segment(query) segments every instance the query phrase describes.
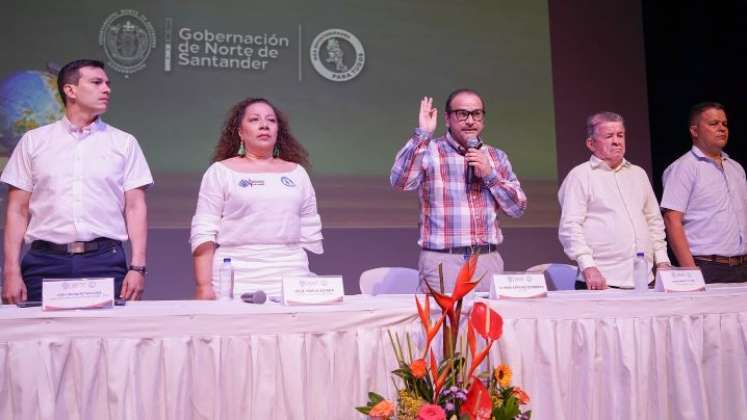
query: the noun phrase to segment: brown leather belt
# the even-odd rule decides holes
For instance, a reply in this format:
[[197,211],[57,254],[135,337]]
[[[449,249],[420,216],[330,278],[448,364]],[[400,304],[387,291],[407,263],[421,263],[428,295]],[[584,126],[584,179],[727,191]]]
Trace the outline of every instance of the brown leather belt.
[[36,240],[32,242],[31,249],[39,251],[45,251],[50,253],[67,255],[82,254],[98,250],[107,247],[115,246],[121,244],[121,242],[117,240],[101,237],[90,241],[84,242],[74,242],[66,244],[58,244],[42,240]]
[[735,256],[730,257],[715,255],[708,255],[706,256],[693,256],[694,259],[724,264],[731,266],[735,266],[747,263],[747,255]]

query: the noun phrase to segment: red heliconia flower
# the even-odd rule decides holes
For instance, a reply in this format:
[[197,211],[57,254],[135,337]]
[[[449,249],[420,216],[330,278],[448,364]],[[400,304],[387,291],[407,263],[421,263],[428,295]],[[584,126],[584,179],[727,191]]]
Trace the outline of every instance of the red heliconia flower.
[[436,361],[436,359],[433,353],[433,351],[430,351],[430,363],[431,377],[435,380],[438,376],[438,365]]
[[464,264],[459,271],[454,288],[451,295],[440,293],[436,291],[426,282],[428,289],[444,313],[450,314],[452,316],[455,309],[456,302],[460,300],[476,287],[480,279],[473,281],[472,279],[476,271],[478,254],[473,254]]
[[468,371],[468,377],[471,377],[473,373],[479,366],[484,360],[488,354],[491,347],[494,342],[491,340],[487,346],[480,351],[476,353],[473,352],[469,370]]
[[486,339],[496,340],[500,338],[502,334],[503,320],[501,316],[496,312],[488,307],[489,306],[482,302],[478,302],[473,305],[469,319],[469,324],[474,327],[475,331],[481,336]]
[[438,333],[445,319],[445,314],[442,314],[438,321],[435,324],[431,325],[430,320],[430,310],[429,297],[426,295],[423,307],[420,303],[416,294],[415,299],[418,313],[426,335],[426,344],[423,350],[423,358],[427,354],[432,341]]
[[478,254],[473,254],[465,263],[461,268],[458,274],[452,297],[455,301],[461,299],[477,286],[479,279],[475,281],[472,280],[476,271],[478,258]]
[[450,365],[446,365],[440,375],[438,373],[438,365],[436,361],[435,357],[432,351],[430,353],[430,365],[431,373],[434,383],[434,387],[433,402],[437,401],[439,395],[449,375],[450,371]]
[[492,403],[488,389],[485,386],[479,379],[474,378],[468,392],[466,401],[461,406],[461,410],[460,414],[467,414],[471,420],[490,420],[492,413]]

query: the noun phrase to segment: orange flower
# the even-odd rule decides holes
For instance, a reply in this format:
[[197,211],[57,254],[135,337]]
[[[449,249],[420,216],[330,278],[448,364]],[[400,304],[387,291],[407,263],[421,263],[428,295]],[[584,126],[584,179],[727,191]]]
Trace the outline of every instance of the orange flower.
[[513,391],[512,392],[515,397],[516,397],[520,404],[524,405],[528,404],[530,399],[528,395],[525,391],[518,387],[514,387]]
[[427,368],[425,360],[421,359],[416,359],[411,363],[410,368],[412,374],[415,378],[420,379],[426,376]]
[[496,380],[500,386],[504,388],[509,386],[511,382],[512,376],[512,372],[509,366],[505,364],[501,364],[495,369],[494,374]]
[[380,417],[387,418],[393,416],[395,412],[395,406],[393,402],[388,400],[383,400],[373,406],[368,415],[371,417]]

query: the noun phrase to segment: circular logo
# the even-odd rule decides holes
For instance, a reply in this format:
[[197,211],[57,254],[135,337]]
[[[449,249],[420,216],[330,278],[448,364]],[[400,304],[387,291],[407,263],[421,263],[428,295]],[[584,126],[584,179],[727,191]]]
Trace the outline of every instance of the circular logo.
[[102,25],[99,34],[99,45],[104,48],[108,61],[108,65],[115,70],[128,75],[144,68],[147,59],[152,49],[156,48],[156,38],[154,29],[150,22],[140,13],[131,9],[123,9],[109,15]]
[[363,69],[365,62],[365,52],[362,44],[356,36],[346,30],[338,29],[328,29],[317,35],[312,42],[310,52],[310,57],[313,67],[322,77],[335,82],[343,82],[355,78]]
[[285,176],[282,176],[281,179],[281,183],[286,186],[289,187],[295,187],[295,184],[293,180]]
[[246,179],[241,179],[239,182],[239,186],[243,188],[245,188],[249,186],[251,186],[251,181]]

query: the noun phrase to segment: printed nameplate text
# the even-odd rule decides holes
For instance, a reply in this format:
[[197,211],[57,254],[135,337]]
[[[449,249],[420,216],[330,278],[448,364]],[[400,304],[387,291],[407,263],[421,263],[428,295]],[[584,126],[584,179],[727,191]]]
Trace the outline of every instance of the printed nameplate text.
[[285,305],[318,305],[342,303],[344,294],[343,281],[342,276],[314,276],[300,277],[283,277],[282,282],[282,303]]
[[114,301],[114,278],[76,278],[74,279],[43,279],[42,288],[42,310],[47,311],[77,309],[85,309],[112,308]]
[[700,268],[679,268],[673,267],[673,268],[657,270],[656,279],[656,291],[677,292],[705,291],[705,282]]
[[544,274],[533,272],[505,272],[500,274],[495,274],[492,280],[490,295],[491,299],[510,298],[533,298],[547,296],[547,288]]

